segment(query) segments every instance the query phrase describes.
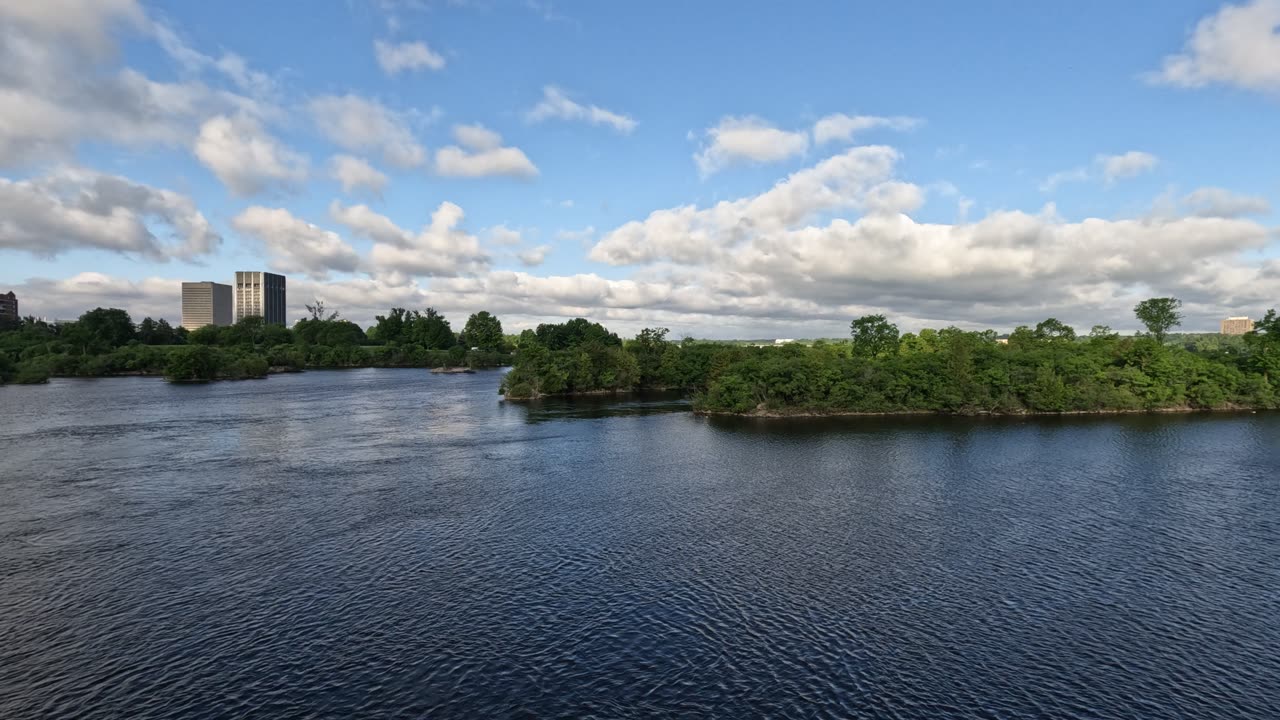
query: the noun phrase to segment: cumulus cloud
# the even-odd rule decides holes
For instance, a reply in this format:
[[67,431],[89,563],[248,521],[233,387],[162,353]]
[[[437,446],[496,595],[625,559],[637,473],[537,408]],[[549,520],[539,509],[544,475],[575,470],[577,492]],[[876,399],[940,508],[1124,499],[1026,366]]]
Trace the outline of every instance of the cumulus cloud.
[[235,53],[224,50],[220,57],[214,58],[195,49],[182,39],[175,29],[161,22],[152,21],[149,25],[149,32],[164,51],[187,71],[193,73],[212,71],[224,76],[240,89],[269,104],[278,87],[275,80],[266,73],[252,69],[244,58]]
[[[52,257],[70,249],[89,248],[135,255],[161,261],[171,258],[191,259],[210,253],[220,245],[221,238],[189,197],[167,190],[152,188],[121,177],[84,170],[65,168],[40,178],[17,181],[0,178],[0,249],[22,250],[41,256]],[[152,227],[168,230],[164,237],[157,236]]]
[[380,196],[389,181],[387,176],[363,159],[345,154],[339,154],[331,157],[329,169],[331,178],[338,181],[345,192],[350,193],[362,188]]
[[850,142],[855,134],[867,130],[884,127],[895,130],[909,130],[918,126],[921,122],[918,118],[904,117],[885,117],[836,113],[825,116],[817,121],[813,127],[814,143],[823,144],[835,141]]
[[1271,204],[1264,198],[1237,194],[1221,188],[1206,187],[1195,190],[1184,197],[1182,202],[1195,215],[1205,217],[1233,218],[1251,215],[1262,215],[1271,213]]
[[1104,182],[1111,185],[1120,179],[1128,178],[1151,171],[1158,163],[1158,158],[1150,153],[1139,151],[1129,151],[1120,155],[1099,155],[1094,161],[1100,166]]
[[156,277],[134,280],[110,276],[103,273],[90,271],[80,273],[64,279],[30,278],[13,289],[21,298],[23,314],[57,320],[73,320],[94,307],[113,307],[127,310],[135,322],[147,317],[168,319],[175,326],[179,324],[181,313],[181,280]]
[[488,265],[490,257],[482,250],[478,238],[461,229],[464,213],[461,207],[449,202],[441,203],[426,226],[416,233],[401,228],[388,218],[362,205],[346,206],[336,202],[330,206],[330,216],[353,233],[375,241],[369,257],[375,277],[396,284],[405,284],[415,277],[445,277],[478,272]]
[[1113,185],[1119,180],[1133,177],[1153,170],[1159,163],[1158,157],[1150,153],[1141,151],[1130,151],[1117,155],[1099,154],[1095,156],[1092,168],[1083,166],[1051,174],[1038,186],[1042,192],[1052,192],[1063,184],[1070,182],[1083,182],[1100,178],[1107,187]]
[[490,228],[485,232],[490,243],[503,246],[518,246],[523,240],[522,233],[518,230],[509,228],[501,224]]
[[531,122],[538,122],[549,119],[581,121],[594,125],[606,125],[623,134],[630,134],[638,124],[631,116],[610,111],[594,105],[584,105],[574,101],[561,89],[553,85],[543,86],[543,99],[526,113],[526,119]]
[[723,118],[718,125],[705,131],[707,142],[693,157],[702,175],[707,176],[735,163],[748,162],[761,164],[777,162],[804,154],[810,145],[807,132],[781,130],[754,116]]
[[381,152],[385,161],[396,167],[409,168],[420,166],[427,160],[426,150],[415,138],[405,115],[392,110],[376,101],[351,94],[341,96],[329,95],[314,98],[309,104],[309,109],[318,128],[330,141],[343,148],[352,151],[372,151]]
[[[632,221],[606,234],[591,250],[590,259],[617,265],[633,264],[664,260],[687,263],[725,260],[724,253],[744,237],[775,232],[791,227],[820,213],[865,208],[874,188],[889,181],[899,156],[896,150],[885,146],[868,146],[853,148],[791,175],[763,194],[724,202],[702,210],[690,205],[655,211],[642,221]],[[905,195],[903,188],[895,186],[897,195]]]
[[550,245],[544,244],[520,252],[517,256],[522,265],[529,267],[536,267],[542,265],[545,261],[546,257],[550,252],[552,248]]
[[1211,84],[1223,84],[1248,90],[1273,92],[1280,91],[1280,0],[1253,0],[1241,5],[1226,5],[1216,13],[1201,20],[1195,27],[1182,52],[1165,57],[1161,69],[1145,76],[1149,82],[1196,89]]
[[119,25],[141,27],[145,25],[146,14],[136,0],[60,0],[56,2],[0,2],[0,17],[5,23],[29,33],[49,38],[59,37],[100,51],[110,48],[110,30]]
[[445,58],[434,51],[424,42],[411,42],[393,43],[377,39],[374,44],[376,57],[379,65],[387,74],[392,75],[405,70],[411,71],[426,68],[432,70],[442,70],[446,63]]
[[439,149],[436,154],[436,173],[446,176],[474,178],[478,177],[497,176],[528,178],[538,175],[538,170],[521,149],[501,146],[502,139],[499,134],[480,125],[455,125],[453,131],[455,141],[466,147],[450,146]]
[[330,271],[353,272],[360,266],[360,258],[356,251],[338,235],[294,216],[286,209],[251,206],[232,219],[232,226],[238,232],[261,242],[269,255],[271,266],[278,271],[303,273],[313,278],[322,279],[327,277]]
[[248,117],[215,116],[203,123],[193,148],[194,153],[201,163],[211,170],[233,194],[243,197],[251,196],[273,187],[289,187],[306,179],[308,164],[306,157],[289,149],[263,130],[258,122]]

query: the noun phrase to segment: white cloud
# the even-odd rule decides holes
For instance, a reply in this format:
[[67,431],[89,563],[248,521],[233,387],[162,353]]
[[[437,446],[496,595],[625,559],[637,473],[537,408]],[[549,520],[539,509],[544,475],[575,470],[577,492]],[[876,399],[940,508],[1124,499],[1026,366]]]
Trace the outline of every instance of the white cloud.
[[545,261],[546,257],[552,249],[552,245],[543,244],[520,252],[517,256],[522,265],[529,267],[536,267],[542,265]]
[[803,131],[790,132],[776,128],[756,116],[723,118],[717,126],[707,129],[704,133],[710,141],[693,157],[702,175],[707,176],[737,162],[773,163],[804,154],[808,150],[809,141],[807,133]]
[[450,276],[474,273],[484,269],[489,264],[489,256],[482,250],[478,238],[462,230],[460,226],[464,218],[463,210],[454,203],[443,202],[432,215],[430,222],[416,234],[399,227],[388,218],[361,205],[347,207],[335,202],[330,207],[331,217],[354,233],[371,239],[375,243],[369,255],[373,271],[379,279],[395,284],[405,284],[416,276]]
[[[0,178],[0,249],[22,250],[41,256],[53,257],[68,250],[80,248],[99,249],[142,256],[159,262],[171,258],[191,259],[210,253],[220,245],[221,238],[189,197],[171,191],[157,189],[120,177],[83,170],[64,168],[46,176],[30,180],[16,181]],[[153,232],[153,226],[168,229],[168,236],[162,239]]]
[[1119,180],[1133,177],[1153,170],[1159,163],[1159,158],[1150,153],[1139,151],[1129,151],[1119,155],[1100,154],[1095,156],[1093,166],[1096,171],[1096,175],[1087,167],[1083,166],[1052,174],[1042,181],[1039,187],[1042,192],[1052,192],[1064,183],[1073,182],[1085,182],[1099,176],[1107,187],[1113,185]]
[[1129,151],[1120,155],[1099,155],[1094,161],[1100,166],[1105,184],[1110,185],[1120,179],[1128,178],[1151,171],[1158,163],[1158,158],[1150,153],[1138,151]]
[[1229,85],[1249,90],[1274,92],[1280,90],[1280,0],[1255,0],[1239,5],[1226,5],[1215,14],[1200,20],[1182,52],[1165,57],[1161,70],[1146,75],[1148,82],[1193,88],[1214,84]]
[[73,320],[94,307],[110,307],[126,309],[136,323],[148,316],[156,319],[167,318],[173,326],[179,325],[181,314],[181,280],[151,277],[138,281],[109,276],[99,272],[87,271],[64,279],[30,278],[15,288],[21,299],[23,314],[57,320]]
[[195,156],[217,176],[232,193],[242,197],[254,195],[273,187],[289,187],[306,179],[308,163],[305,157],[287,148],[263,130],[257,121],[245,116],[229,117],[220,115],[209,119],[202,126],[193,148]]
[[308,106],[319,130],[331,141],[349,151],[380,151],[385,161],[397,167],[406,168],[421,166],[427,159],[426,150],[416,140],[405,116],[386,107],[376,101],[351,94],[341,96],[329,95],[314,98]]
[[721,260],[725,251],[744,237],[781,231],[821,213],[865,207],[872,189],[889,181],[898,156],[897,151],[884,145],[853,148],[793,174],[762,194],[733,201],[723,201],[702,211],[691,205],[655,211],[643,221],[630,222],[606,234],[590,253],[591,259],[617,265],[641,263],[664,259],[685,263]]
[[266,249],[273,268],[282,272],[304,273],[313,278],[324,279],[330,271],[353,272],[359,267],[360,259],[355,250],[334,232],[323,229],[294,216],[286,209],[251,206],[232,219],[232,225],[237,232],[260,241]]
[[441,175],[455,177],[469,177],[505,176],[528,178],[538,175],[538,170],[521,149],[513,147],[501,147],[502,138],[499,134],[479,125],[455,125],[453,129],[455,140],[466,147],[450,146],[439,149],[436,154],[436,172]]
[[437,71],[443,69],[446,63],[445,58],[431,49],[423,42],[411,42],[393,43],[380,40],[375,40],[375,52],[378,63],[385,72],[392,75],[405,70],[418,70],[424,68]]
[[1087,168],[1083,167],[1078,167],[1070,170],[1054,173],[1048,176],[1039,186],[1040,190],[1044,192],[1051,192],[1055,190],[1064,183],[1073,182],[1083,182],[1088,180],[1090,176]]
[[340,182],[344,192],[350,193],[361,188],[366,189],[376,195],[381,195],[388,183],[388,177],[383,173],[364,160],[350,155],[339,154],[332,157],[330,161],[330,177]]
[[250,68],[246,60],[237,54],[227,51],[217,58],[202,53],[187,44],[173,28],[161,22],[151,22],[149,28],[150,34],[167,54],[191,73],[198,73],[212,70],[228,78],[240,89],[267,103],[271,103],[278,90],[276,81],[267,74]]
[[478,124],[474,125],[460,125],[453,126],[453,134],[456,142],[472,150],[481,151],[494,149],[500,147],[502,142],[501,135]]
[[596,228],[592,225],[579,230],[560,229],[555,235],[559,239],[577,241],[585,241],[594,238],[596,233]]
[[523,236],[521,231],[515,229],[509,228],[501,224],[489,228],[486,232],[487,237],[490,242],[497,245],[508,246],[519,246],[523,240]]
[[888,117],[859,115],[853,116],[840,113],[826,115],[815,123],[813,129],[814,143],[821,144],[836,141],[850,142],[856,133],[875,128],[885,127],[895,130],[909,130],[918,126],[921,122],[918,118],[904,117]]
[[27,2],[23,0],[0,2],[0,18],[5,23],[29,33],[49,38],[63,38],[98,51],[106,50],[110,45],[110,31],[117,25],[141,27],[145,24],[146,14],[136,0],[51,0],[44,2]]
[[1207,187],[1195,190],[1184,197],[1182,202],[1193,214],[1202,217],[1232,218],[1251,215],[1262,215],[1271,213],[1271,205],[1265,198],[1236,194],[1224,189]]
[[566,93],[555,85],[544,86],[542,100],[526,113],[526,118],[531,122],[537,122],[549,119],[575,120],[584,121],[594,125],[606,125],[623,134],[630,134],[638,123],[628,115],[613,112],[594,105],[582,105],[570,99]]
[[157,82],[134,70],[111,65],[117,58],[108,31],[123,17],[131,27],[145,25],[145,18],[135,4],[114,1],[99,3],[69,0],[51,3],[0,3],[0,167],[70,158],[78,146],[87,141],[104,141],[128,147],[156,145],[189,146],[199,122],[213,114],[236,112],[265,114],[263,103],[232,92],[212,88],[201,82]]

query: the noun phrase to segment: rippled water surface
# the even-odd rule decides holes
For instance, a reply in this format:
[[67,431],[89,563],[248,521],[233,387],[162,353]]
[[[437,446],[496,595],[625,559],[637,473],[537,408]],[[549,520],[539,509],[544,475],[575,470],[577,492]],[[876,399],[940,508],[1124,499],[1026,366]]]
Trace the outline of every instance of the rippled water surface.
[[182,387],[144,378],[60,382],[0,389],[0,718],[355,717],[883,717],[1280,718],[1280,414],[1017,420],[930,419],[758,422],[698,419],[669,397],[520,406],[498,402],[496,373],[444,377],[420,371],[366,370],[273,377],[265,381]]

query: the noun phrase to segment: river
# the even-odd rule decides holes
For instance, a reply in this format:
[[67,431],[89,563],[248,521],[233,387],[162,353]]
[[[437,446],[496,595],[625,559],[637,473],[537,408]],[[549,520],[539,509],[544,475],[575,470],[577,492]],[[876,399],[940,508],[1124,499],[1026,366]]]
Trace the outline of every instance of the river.
[[719,717],[1280,718],[1280,413],[1066,418],[859,418],[779,421],[697,417],[671,397],[512,405],[497,396],[498,372],[444,376],[417,370],[353,370],[276,376],[260,381],[176,387],[155,379],[57,380],[45,387],[0,387],[0,718]]

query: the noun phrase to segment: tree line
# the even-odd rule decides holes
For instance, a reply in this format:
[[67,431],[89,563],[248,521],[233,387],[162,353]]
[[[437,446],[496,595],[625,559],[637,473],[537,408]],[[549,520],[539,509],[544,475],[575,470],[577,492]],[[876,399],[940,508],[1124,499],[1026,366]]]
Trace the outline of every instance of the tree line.
[[148,317],[136,324],[126,311],[116,308],[96,308],[69,322],[49,323],[32,317],[0,323],[0,383],[42,383],[52,376],[89,377],[120,375],[163,375],[174,381],[257,378],[272,372],[293,371],[309,368],[382,367],[494,367],[509,364],[512,349],[497,318],[485,310],[471,315],[460,332],[455,332],[444,315],[429,307],[423,312],[394,308],[366,330],[318,302],[307,306],[309,316],[290,327],[267,323],[260,317],[245,318],[229,326],[207,326],[191,331]]
[[513,401],[554,395],[667,388],[691,392],[696,410],[713,413],[758,414],[814,414],[910,412],[985,413],[1149,411],[1183,409],[1274,408],[1280,403],[1280,320],[1273,309],[1238,345],[1214,344],[1204,347],[1166,342],[1182,320],[1181,303],[1174,298],[1156,298],[1139,303],[1134,312],[1149,332],[1125,338],[1102,325],[1079,337],[1071,327],[1053,318],[1001,338],[993,331],[975,332],[952,327],[904,334],[883,315],[869,315],[852,321],[849,340],[753,347],[691,340],[670,342],[665,329],[646,329],[628,342],[588,319],[541,326],[520,336],[512,371],[505,376],[501,390]]

